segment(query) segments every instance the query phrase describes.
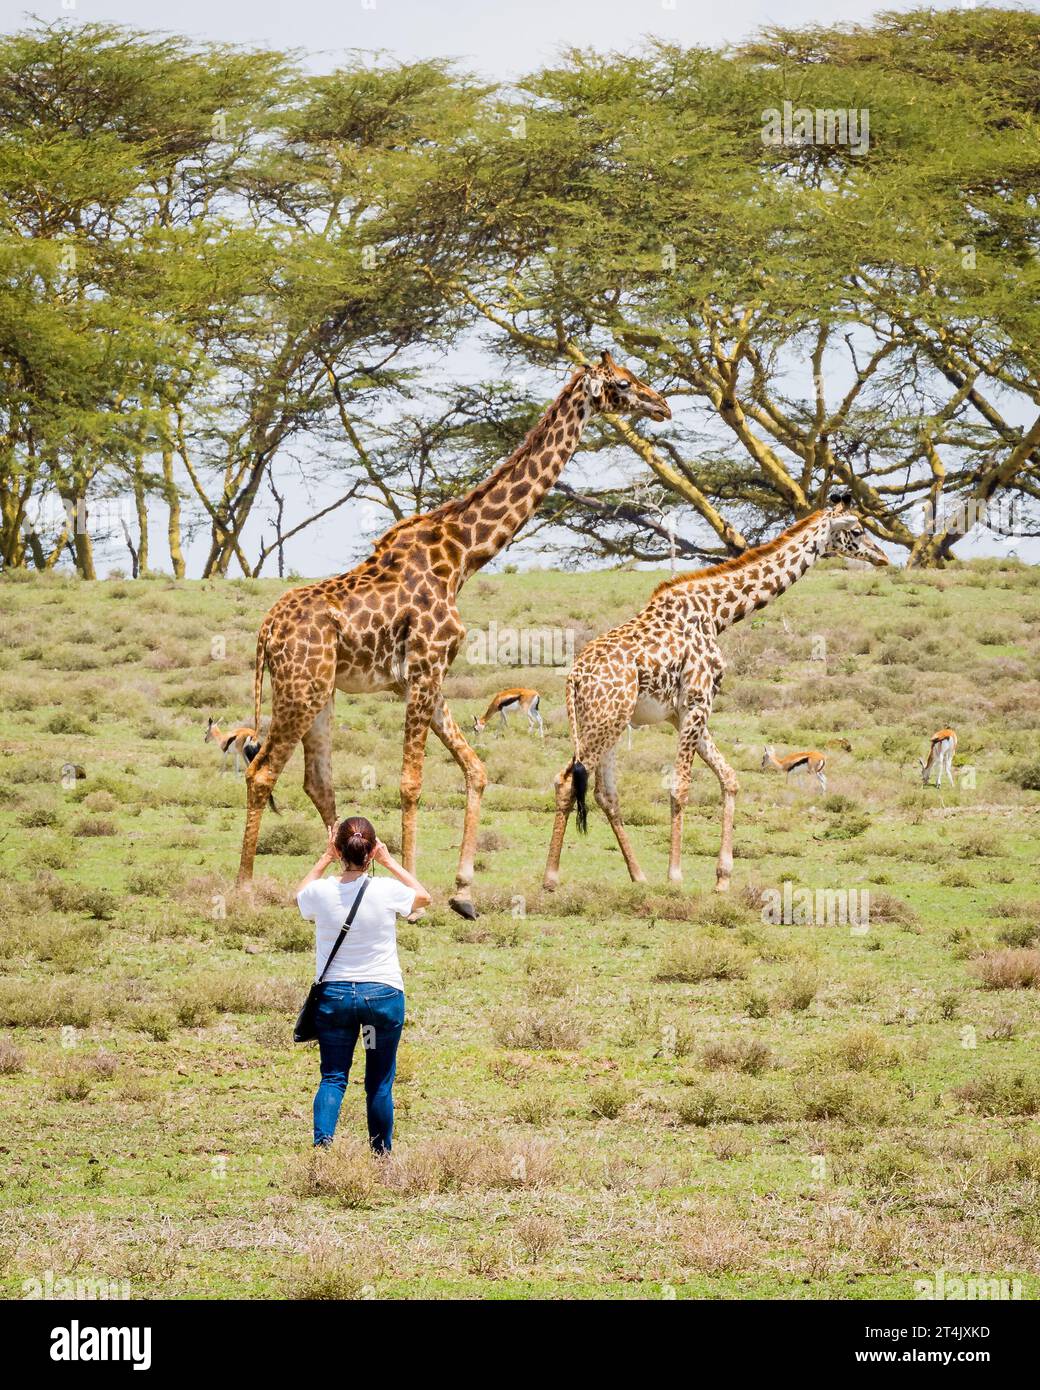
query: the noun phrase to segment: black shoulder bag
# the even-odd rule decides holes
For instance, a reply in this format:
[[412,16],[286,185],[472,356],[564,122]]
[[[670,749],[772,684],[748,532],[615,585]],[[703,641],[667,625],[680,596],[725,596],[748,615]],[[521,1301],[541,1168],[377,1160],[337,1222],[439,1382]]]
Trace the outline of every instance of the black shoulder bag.
[[295,1043],[305,1043],[317,1038],[316,1019],[318,1000],[318,990],[355,917],[370,880],[366,877],[362,882],[352,905],[318,980],[311,985],[308,995],[296,1021],[293,1036]]

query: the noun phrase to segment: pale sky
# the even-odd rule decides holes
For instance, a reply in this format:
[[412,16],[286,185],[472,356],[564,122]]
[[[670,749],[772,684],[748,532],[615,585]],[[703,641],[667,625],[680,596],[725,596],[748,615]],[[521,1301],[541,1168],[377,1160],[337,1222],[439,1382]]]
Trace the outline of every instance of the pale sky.
[[[382,50],[398,58],[450,57],[478,75],[497,81],[534,69],[573,45],[611,51],[635,48],[650,35],[687,44],[722,45],[742,41],[764,25],[867,21],[877,11],[917,8],[919,3],[879,3],[873,0],[730,0],[725,4],[708,4],[692,0],[438,0],[290,0],[177,0],[177,4],[119,0],[43,0],[30,7],[18,0],[0,0],[0,26],[5,32],[23,26],[31,19],[118,23],[149,31],[170,31],[198,39],[299,50],[313,69],[329,69],[348,49]],[[349,504],[287,545],[287,565],[308,577],[343,570],[356,559],[363,518]],[[438,364],[439,370],[465,379],[494,374],[464,345]],[[293,492],[289,483],[286,527],[333,499],[336,490],[321,488],[309,498]],[[168,568],[164,509],[156,503],[151,541],[154,567]],[[125,550],[116,544],[99,554],[99,570],[128,564]],[[206,545],[205,534],[188,549],[189,573],[196,573]],[[547,402],[560,384],[547,374],[542,385]],[[531,563],[519,541],[508,559]],[[248,550],[255,551],[258,527],[250,526]],[[1004,550],[979,537],[982,551]],[[1021,546],[1023,558],[1033,558],[1034,545]],[[977,547],[959,546],[964,555]],[[273,556],[264,573],[272,573]]]
[[3,29],[20,26],[27,14],[125,24],[148,30],[167,30],[203,39],[301,49],[313,54],[319,67],[347,49],[385,50],[405,59],[433,56],[455,57],[482,75],[500,80],[551,59],[562,48],[577,46],[606,50],[630,48],[648,34],[687,44],[721,44],[740,41],[765,24],[831,23],[862,20],[879,11],[918,8],[919,4],[879,3],[861,0],[730,0],[724,4],[707,4],[700,0],[337,0],[181,0],[144,4],[139,0],[64,0],[37,0],[36,5],[0,0]]

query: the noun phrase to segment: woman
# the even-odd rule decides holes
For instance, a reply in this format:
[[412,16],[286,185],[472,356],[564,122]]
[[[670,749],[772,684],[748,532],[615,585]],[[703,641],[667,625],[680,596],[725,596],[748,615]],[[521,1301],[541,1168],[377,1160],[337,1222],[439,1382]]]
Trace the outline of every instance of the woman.
[[[396,916],[408,916],[432,902],[429,892],[392,857],[367,818],[351,817],[330,828],[325,852],[297,887],[296,899],[303,917],[316,924],[316,979],[320,976],[362,885],[367,883],[357,913],[321,984],[316,1020],[322,1075],[313,1106],[315,1147],[329,1147],[332,1142],[359,1031],[366,1051],[365,1083],[370,1144],[376,1153],[390,1152],[393,1122],[392,1088],[405,1011],[405,999],[396,941]],[[381,865],[393,877],[365,879],[372,864]],[[341,866],[339,877],[321,880],[326,869],[337,860]]]

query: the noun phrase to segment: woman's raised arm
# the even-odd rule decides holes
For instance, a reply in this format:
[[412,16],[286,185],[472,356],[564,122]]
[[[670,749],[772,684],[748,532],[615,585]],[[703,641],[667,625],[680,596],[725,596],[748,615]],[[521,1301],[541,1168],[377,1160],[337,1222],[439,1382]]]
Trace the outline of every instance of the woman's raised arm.
[[325,851],[299,883],[294,891],[294,899],[305,888],[313,882],[322,877],[328,867],[339,859],[339,855],[335,847],[334,841],[336,825],[328,827],[327,845]]
[[416,894],[412,910],[417,911],[430,905],[432,897],[422,884],[397,861],[393,858],[383,841],[377,841],[372,857],[373,862],[383,867],[404,885]]

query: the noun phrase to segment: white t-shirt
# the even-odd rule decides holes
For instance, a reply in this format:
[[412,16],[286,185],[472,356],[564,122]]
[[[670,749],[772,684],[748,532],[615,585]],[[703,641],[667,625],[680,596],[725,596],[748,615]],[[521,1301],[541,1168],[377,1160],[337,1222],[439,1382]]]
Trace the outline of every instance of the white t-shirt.
[[[352,924],[325,977],[326,981],[363,981],[387,984],[403,991],[404,985],[397,952],[396,915],[408,916],[414,906],[415,892],[392,877],[367,878],[368,887]],[[315,980],[319,976],[360,887],[367,879],[363,876],[346,884],[336,878],[314,881],[296,896],[303,917],[316,923],[316,957]]]

